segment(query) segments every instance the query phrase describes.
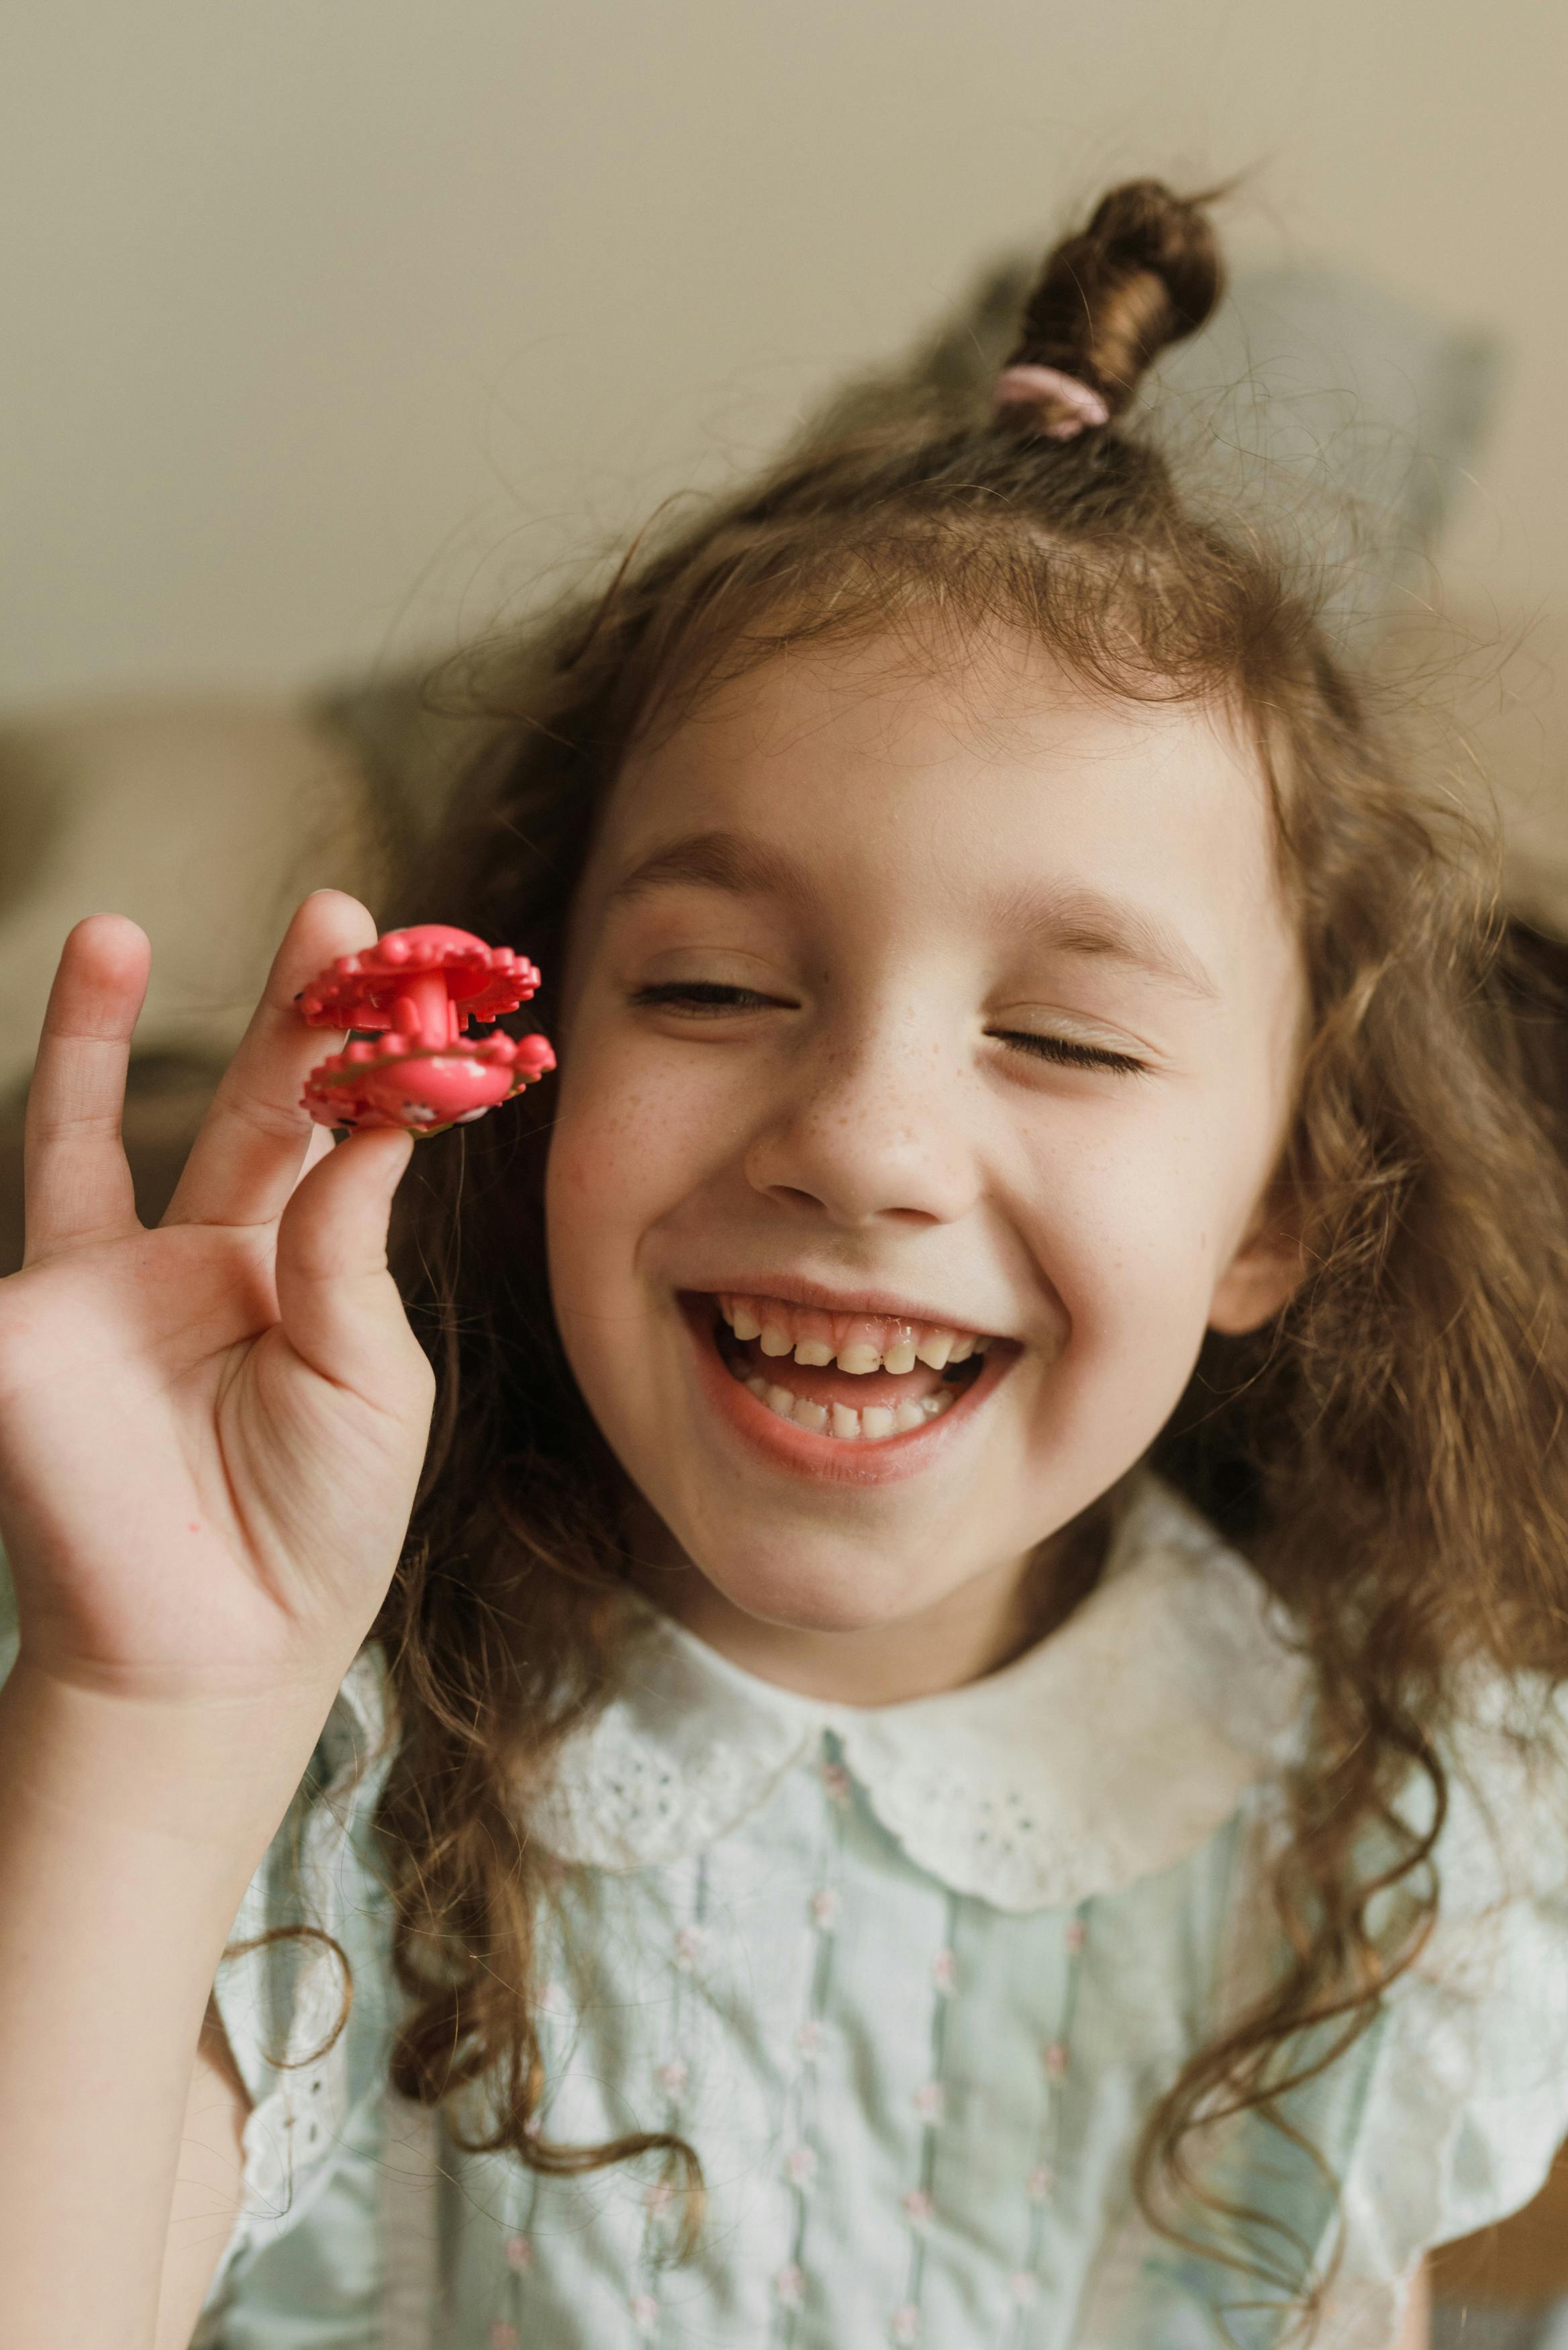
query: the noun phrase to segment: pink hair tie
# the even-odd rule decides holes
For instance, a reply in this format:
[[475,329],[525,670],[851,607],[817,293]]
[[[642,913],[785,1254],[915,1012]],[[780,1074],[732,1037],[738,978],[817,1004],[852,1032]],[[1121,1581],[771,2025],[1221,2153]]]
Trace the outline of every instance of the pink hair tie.
[[1044,425],[1044,436],[1060,442],[1074,438],[1086,428],[1105,426],[1111,416],[1106,400],[1087,384],[1059,370],[1044,365],[1016,364],[1005,368],[996,380],[993,396],[996,408],[1016,404],[1037,404],[1051,398],[1071,411],[1067,416]]

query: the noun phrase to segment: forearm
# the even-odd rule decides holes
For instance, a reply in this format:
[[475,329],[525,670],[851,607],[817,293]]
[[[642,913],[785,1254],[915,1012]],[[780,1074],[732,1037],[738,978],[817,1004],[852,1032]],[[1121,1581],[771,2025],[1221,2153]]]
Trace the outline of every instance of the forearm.
[[1405,2325],[1397,2343],[1390,2345],[1390,2350],[1431,2350],[1431,2304],[1430,2272],[1427,2263],[1423,2262],[1412,2284]]
[[245,1887],[303,1770],[330,1693],[255,1716],[182,1715],[59,1687],[19,1667],[0,1693],[0,2269],[5,2283],[7,2350],[140,2350],[152,2341],[180,2137],[201,2025],[216,1966]]

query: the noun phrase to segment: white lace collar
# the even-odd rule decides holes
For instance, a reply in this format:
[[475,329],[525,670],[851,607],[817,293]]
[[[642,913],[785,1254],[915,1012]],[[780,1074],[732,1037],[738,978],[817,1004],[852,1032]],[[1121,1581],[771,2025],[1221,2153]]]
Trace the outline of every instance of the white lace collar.
[[566,1860],[618,1870],[672,1860],[704,1850],[761,1806],[783,1774],[818,1752],[825,1731],[836,1732],[845,1762],[881,1822],[914,1861],[950,1887],[1012,1912],[1075,1904],[1187,1858],[1293,1749],[1304,1700],[1304,1669],[1289,1645],[1285,1618],[1253,1570],[1170,1487],[1144,1474],[1097,1586],[1059,1631],[995,1674],[961,1689],[877,1709],[823,1703],[752,1676],[654,1608],[634,1678],[607,1709],[566,1744],[550,1797],[535,1806],[531,1824],[545,1846]]

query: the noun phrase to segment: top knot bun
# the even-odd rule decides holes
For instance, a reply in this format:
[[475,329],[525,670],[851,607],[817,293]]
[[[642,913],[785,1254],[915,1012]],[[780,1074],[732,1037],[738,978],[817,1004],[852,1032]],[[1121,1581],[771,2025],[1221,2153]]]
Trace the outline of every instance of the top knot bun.
[[[1211,317],[1223,287],[1223,268],[1205,207],[1212,194],[1181,199],[1159,181],[1139,180],[1116,187],[1102,199],[1085,229],[1064,239],[1050,253],[1023,316],[1020,338],[1006,364],[1049,367],[1098,392],[1112,419],[1127,408],[1144,374],[1163,348],[1197,331]],[[1048,425],[1067,415],[1048,397],[1023,414]],[[1016,421],[1021,411],[1012,407],[1003,413]]]

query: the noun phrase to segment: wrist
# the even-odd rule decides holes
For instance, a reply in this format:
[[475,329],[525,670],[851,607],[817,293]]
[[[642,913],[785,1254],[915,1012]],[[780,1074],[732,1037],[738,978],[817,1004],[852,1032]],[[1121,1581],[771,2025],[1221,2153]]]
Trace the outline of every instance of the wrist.
[[219,1870],[259,1856],[299,1783],[337,1686],[306,1685],[283,1692],[171,1702],[119,1694],[62,1679],[20,1658],[0,1693],[0,1774],[10,1801],[41,1806],[74,1831],[158,1840],[207,1856]]

